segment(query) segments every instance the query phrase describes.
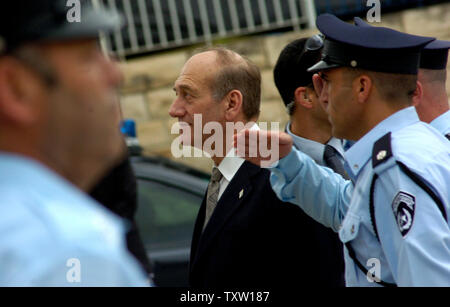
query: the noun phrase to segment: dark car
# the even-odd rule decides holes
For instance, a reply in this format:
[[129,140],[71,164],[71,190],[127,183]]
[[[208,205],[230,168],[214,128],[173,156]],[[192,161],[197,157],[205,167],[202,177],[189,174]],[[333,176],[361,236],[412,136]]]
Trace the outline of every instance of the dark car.
[[154,274],[154,281],[157,286],[170,287],[182,287],[188,285],[188,270],[191,240],[196,217],[209,181],[210,175],[162,157],[148,157],[136,156],[131,159],[138,181],[138,210],[136,214],[136,218],[143,242],[151,261]]

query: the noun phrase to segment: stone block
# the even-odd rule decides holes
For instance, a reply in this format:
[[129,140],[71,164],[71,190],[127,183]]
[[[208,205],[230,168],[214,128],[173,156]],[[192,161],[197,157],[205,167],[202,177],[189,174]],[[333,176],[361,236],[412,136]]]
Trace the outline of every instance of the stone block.
[[405,27],[405,31],[408,33],[419,35],[436,37],[442,39],[450,38],[450,3],[442,4],[407,10],[403,12],[403,23]]
[[253,37],[246,39],[241,39],[228,44],[227,47],[238,53],[247,57],[261,69],[266,68],[269,64],[266,58],[265,50],[264,49],[265,45],[263,37]]
[[156,152],[165,150],[170,149],[171,141],[171,137],[170,130],[168,130],[165,121],[161,120],[154,120],[152,121],[142,122],[137,124],[137,136],[139,141],[145,152]]
[[270,123],[275,122],[279,123],[279,130],[283,131],[286,123],[290,119],[287,113],[283,103],[280,98],[280,100],[274,100],[263,102],[261,109],[261,113],[258,122],[267,122],[267,129],[272,131]]
[[404,20],[403,16],[403,12],[398,12],[400,13],[381,14],[381,22],[379,23],[372,23],[372,25],[376,26],[380,26],[390,28],[399,31],[404,32],[405,30]]
[[282,50],[286,45],[295,40],[304,37],[308,37],[320,32],[316,29],[309,29],[307,30],[303,30],[300,32],[292,32],[274,35],[267,36],[264,40],[265,44],[265,48],[270,67],[274,67]]
[[186,55],[184,51],[177,51],[130,60],[120,65],[124,75],[124,91],[128,87],[133,89],[133,80],[142,80],[146,79],[149,80],[148,88],[158,88],[164,86],[169,86],[173,85],[186,61]]
[[146,103],[147,101],[148,109],[150,114],[150,118],[155,119],[169,119],[169,109],[172,103],[176,97],[172,86],[170,87],[166,87],[153,90],[147,93],[146,98],[147,96]]
[[273,75],[273,69],[268,69],[261,72],[261,76],[262,80],[261,85],[262,89],[262,97],[263,101],[267,100],[276,99],[280,99],[280,96],[278,90],[275,85]]
[[144,94],[131,94],[129,95],[121,95],[121,104],[122,114],[124,118],[129,118],[133,119],[137,122],[143,121],[147,121],[149,119],[148,116],[147,104],[146,103]]

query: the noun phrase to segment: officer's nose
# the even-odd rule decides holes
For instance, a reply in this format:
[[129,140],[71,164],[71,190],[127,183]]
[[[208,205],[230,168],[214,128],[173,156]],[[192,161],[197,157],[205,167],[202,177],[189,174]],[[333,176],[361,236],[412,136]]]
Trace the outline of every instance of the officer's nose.
[[186,113],[183,102],[182,101],[178,96],[173,102],[169,109],[169,115],[174,118],[182,118],[185,114]]

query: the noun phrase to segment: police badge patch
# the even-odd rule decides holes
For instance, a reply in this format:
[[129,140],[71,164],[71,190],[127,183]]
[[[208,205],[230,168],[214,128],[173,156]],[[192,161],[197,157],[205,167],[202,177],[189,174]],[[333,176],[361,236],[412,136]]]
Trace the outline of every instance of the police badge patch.
[[400,232],[404,238],[411,228],[413,223],[415,208],[415,197],[407,193],[403,192],[399,192],[394,199],[392,205],[393,212],[397,222]]

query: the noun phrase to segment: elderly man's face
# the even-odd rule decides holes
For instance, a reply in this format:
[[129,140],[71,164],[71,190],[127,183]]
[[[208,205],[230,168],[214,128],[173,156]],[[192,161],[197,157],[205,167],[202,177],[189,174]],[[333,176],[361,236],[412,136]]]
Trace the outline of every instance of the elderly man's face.
[[[96,40],[91,39],[69,42],[48,44],[43,47],[44,53],[57,78],[56,85],[48,87],[47,97],[42,97],[48,101],[48,141],[62,150],[68,150],[85,158],[98,160],[99,165],[109,162],[115,161],[123,150],[123,140],[119,129],[120,109],[117,90],[122,78],[116,64],[105,58],[100,50]],[[49,148],[50,153],[56,148]]]
[[[195,137],[203,142],[212,134],[202,133],[204,125],[210,122],[217,122],[222,125],[225,121],[224,116],[224,106],[220,102],[215,100],[210,85],[217,71],[217,64],[215,60],[216,56],[214,52],[206,52],[195,55],[187,61],[174,85],[174,90],[177,96],[170,108],[169,112],[170,116],[178,119],[182,126],[190,130],[191,140],[183,139],[183,144],[193,146],[201,144],[194,144],[194,133],[199,134]],[[202,123],[201,125],[194,123],[194,115],[201,115]]]

